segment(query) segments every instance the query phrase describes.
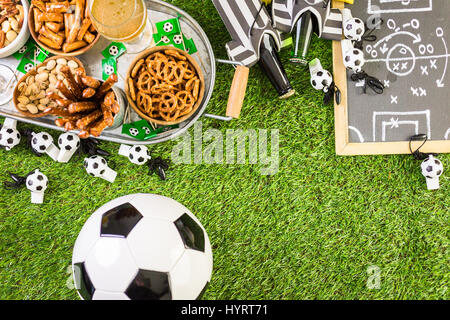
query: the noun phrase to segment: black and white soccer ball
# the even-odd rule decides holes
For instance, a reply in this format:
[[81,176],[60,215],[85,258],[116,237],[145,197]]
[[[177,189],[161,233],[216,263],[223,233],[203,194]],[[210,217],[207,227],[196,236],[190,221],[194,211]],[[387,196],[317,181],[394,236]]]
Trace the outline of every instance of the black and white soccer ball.
[[78,149],[80,146],[80,138],[75,134],[67,132],[68,133],[64,133],[59,136],[58,143],[60,150],[71,151]]
[[41,172],[37,169],[32,174],[27,176],[26,181],[26,187],[32,192],[43,192],[47,189],[48,185],[48,178]]
[[53,138],[48,133],[44,132],[39,132],[41,133],[33,133],[32,136],[31,145],[34,150],[39,153],[44,153],[47,149],[49,146],[53,144]]
[[197,218],[185,207],[173,199],[153,194],[134,194],[115,199],[98,209],[85,223],[76,241],[73,252],[72,263],[75,285],[81,298],[97,300],[129,299],[133,300],[156,299],[160,300],[197,299],[202,295],[211,279],[213,260],[211,246],[206,232]]
[[365,32],[365,27],[364,23],[361,19],[357,18],[353,18],[344,22],[343,28],[344,32],[344,36],[348,39],[354,41],[360,41],[362,38]]
[[170,39],[166,36],[162,36],[164,37],[161,37],[161,39],[163,42],[167,44],[170,43]]
[[131,147],[129,152],[128,157],[130,161],[131,162],[138,165],[142,165],[146,163],[151,157],[148,148],[145,146],[143,146],[136,145]]
[[105,66],[105,70],[104,70],[106,75],[110,75],[114,73],[115,69],[114,71],[114,67],[108,64],[106,65]]
[[11,150],[14,147],[20,143],[21,137],[19,131],[13,128],[10,128],[4,127],[0,129],[0,146],[4,147],[7,151]]
[[443,166],[442,162],[438,159],[431,155],[427,158],[427,159],[423,161],[421,165],[422,173],[425,177],[429,179],[433,179],[437,178],[441,176],[443,172]]
[[110,47],[109,50],[110,55],[115,56],[119,53],[119,50],[117,46],[114,45]]
[[103,157],[96,155],[90,157],[85,159],[83,164],[88,174],[89,174],[94,177],[102,177],[108,167],[106,160]]
[[182,35],[175,35],[173,38],[174,43],[177,44],[181,44],[183,40],[183,39]]
[[150,128],[146,126],[143,126],[142,129],[142,131],[143,129],[146,135],[152,134],[150,133],[152,132]]
[[129,132],[132,136],[137,136],[139,134],[139,130],[135,128],[131,128],[130,127]]
[[28,63],[24,66],[24,70],[27,72],[31,71],[33,69],[34,65],[32,63]]
[[362,50],[356,48],[352,48],[352,49],[345,52],[344,57],[344,66],[349,69],[356,72],[360,72],[365,63],[365,61],[364,54]]
[[22,54],[26,52],[28,47],[26,46],[28,45],[24,45],[18,52],[18,53]]
[[167,22],[163,25],[163,30],[167,33],[172,31],[174,28],[172,24],[173,23]]
[[317,90],[322,90],[326,92],[331,85],[333,81],[332,75],[329,71],[321,69],[311,75],[311,85]]

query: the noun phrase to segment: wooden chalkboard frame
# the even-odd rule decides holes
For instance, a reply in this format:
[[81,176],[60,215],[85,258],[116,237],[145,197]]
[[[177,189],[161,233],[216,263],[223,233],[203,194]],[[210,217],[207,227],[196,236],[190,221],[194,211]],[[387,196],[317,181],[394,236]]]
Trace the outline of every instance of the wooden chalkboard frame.
[[[374,155],[397,154],[410,154],[409,142],[383,142],[361,143],[349,143],[349,136],[348,115],[347,92],[347,74],[343,62],[341,45],[339,41],[333,41],[332,47],[333,51],[333,65],[334,79],[336,84],[341,91],[342,95],[342,100],[340,105],[334,104],[335,124],[335,134],[336,154],[345,156],[360,155]],[[420,151],[430,153],[450,153],[450,141],[443,140],[441,141],[433,140],[426,143]],[[344,9],[344,2],[333,0],[333,8]]]

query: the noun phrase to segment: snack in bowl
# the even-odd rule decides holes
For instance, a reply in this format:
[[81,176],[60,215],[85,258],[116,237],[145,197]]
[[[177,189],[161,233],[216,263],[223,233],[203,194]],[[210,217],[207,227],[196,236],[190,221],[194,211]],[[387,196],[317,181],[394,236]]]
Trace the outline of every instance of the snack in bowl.
[[24,23],[24,9],[19,0],[0,0],[0,23],[1,27],[0,34],[0,49],[6,47],[10,44],[16,39],[22,28]]
[[43,63],[37,66],[27,73],[19,82],[14,93],[14,102],[16,107],[20,112],[29,117],[41,117],[47,115],[46,109],[56,105],[56,101],[51,100],[46,96],[50,93],[60,94],[60,92],[56,86],[58,81],[62,80],[67,83],[64,79],[64,75],[61,71],[61,68],[65,66],[69,67],[73,72],[81,66],[81,62],[75,58],[67,58],[59,56],[55,56],[47,60]]
[[36,0],[31,0],[32,5],[30,15],[30,28],[34,39],[52,52],[63,53],[67,54],[79,51],[95,42],[98,34],[89,17],[87,6],[87,0],[58,1]]
[[195,112],[202,99],[204,90],[204,80],[200,69],[196,62],[192,58],[182,51],[171,47],[161,47],[157,48],[153,48],[143,53],[130,68],[126,84],[127,97],[132,107],[143,117],[147,120],[164,125],[182,122]]
[[118,98],[112,89],[113,85],[119,80],[116,74],[111,74],[107,80],[103,82],[86,75],[85,69],[81,66],[72,72],[69,66],[65,66],[60,69],[63,75],[63,80],[59,80],[56,84],[56,91],[47,93],[47,98],[57,103],[48,107],[44,112],[58,117],[55,121],[56,126],[63,127],[66,131],[73,130],[80,130],[79,135],[80,138],[87,138],[91,135],[97,137],[101,134],[104,129],[114,124],[114,116],[119,113],[120,109]]

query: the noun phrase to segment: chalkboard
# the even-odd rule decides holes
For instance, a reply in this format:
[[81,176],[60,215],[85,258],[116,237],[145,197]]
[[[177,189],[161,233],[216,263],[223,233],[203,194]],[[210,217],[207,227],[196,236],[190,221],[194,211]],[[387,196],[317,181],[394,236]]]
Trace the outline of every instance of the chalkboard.
[[[427,134],[430,141],[426,145],[425,152],[450,152],[450,19],[450,0],[356,0],[354,5],[345,5],[352,10],[353,16],[373,24],[381,18],[384,22],[380,29],[373,31],[378,40],[371,42],[364,42],[363,48],[366,59],[366,63],[363,68],[367,73],[381,80],[386,86],[385,92],[380,96],[368,89],[367,94],[363,94],[361,84],[350,81],[350,71],[346,72],[342,62],[342,51],[339,42],[333,43],[335,81],[344,93],[343,105],[335,106],[336,124],[336,148],[338,154],[378,154],[409,153],[408,141],[410,137],[416,134]],[[338,2],[334,2],[335,7],[344,7]]]

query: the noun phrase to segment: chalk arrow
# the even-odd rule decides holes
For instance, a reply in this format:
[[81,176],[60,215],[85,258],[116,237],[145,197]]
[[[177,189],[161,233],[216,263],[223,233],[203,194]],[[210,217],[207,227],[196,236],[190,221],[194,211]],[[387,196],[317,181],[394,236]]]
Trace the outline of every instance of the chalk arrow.
[[436,80],[437,87],[442,88],[445,86],[443,82],[440,80]]
[[420,43],[422,41],[421,36],[420,34],[417,34],[417,36],[413,42],[414,43]]
[[388,48],[386,43],[384,43],[384,44],[380,49],[380,50],[382,53],[383,54],[384,54],[390,49]]

